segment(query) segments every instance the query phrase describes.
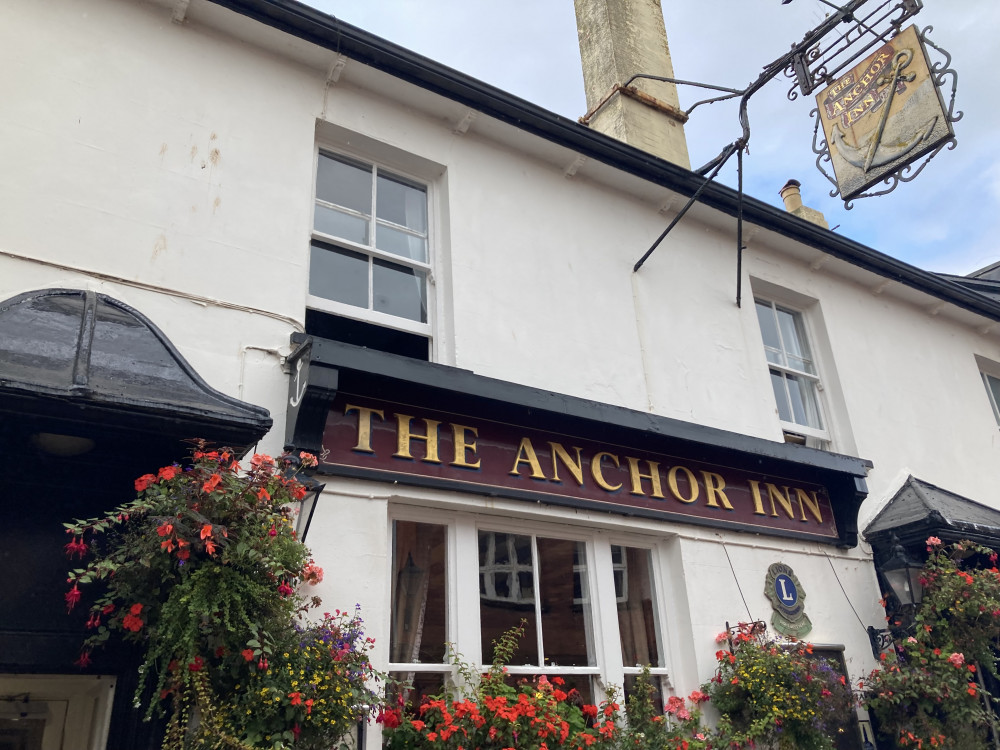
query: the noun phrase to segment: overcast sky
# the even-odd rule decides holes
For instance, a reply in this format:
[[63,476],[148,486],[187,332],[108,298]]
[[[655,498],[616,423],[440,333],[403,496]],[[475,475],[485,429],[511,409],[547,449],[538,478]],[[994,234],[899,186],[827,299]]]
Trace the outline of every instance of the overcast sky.
[[[995,74],[1000,48],[1000,0],[924,0],[925,8],[913,19],[920,29],[933,25],[929,38],[951,53],[960,78],[955,107],[965,114],[955,125],[958,148],[940,152],[913,182],[902,184],[888,196],[856,200],[848,212],[839,198],[828,197],[832,186],[816,167],[812,147],[814,98],[786,99],[790,81],[781,77],[750,99],[751,153],[744,161],[746,192],[762,200],[781,206],[778,190],[790,177],[801,181],[804,203],[823,212],[837,232],[927,270],[964,275],[1000,259],[1000,149],[997,122],[1000,111]],[[586,112],[573,5],[571,0],[307,0],[320,10],[574,120]],[[756,79],[762,67],[783,54],[823,19],[828,8],[818,0],[798,0],[783,6],[779,0],[662,0],[676,77],[739,89]],[[735,105],[722,103],[696,109],[686,127],[692,166],[703,165],[740,134]],[[683,108],[705,97],[703,90],[681,86],[680,97]],[[727,168],[719,179],[735,187],[735,170]]]

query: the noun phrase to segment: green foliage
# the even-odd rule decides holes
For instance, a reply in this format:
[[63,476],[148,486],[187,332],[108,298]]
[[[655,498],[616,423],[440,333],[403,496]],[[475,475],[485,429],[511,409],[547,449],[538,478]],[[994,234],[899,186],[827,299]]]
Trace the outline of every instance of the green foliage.
[[360,616],[339,615],[311,624],[301,617],[320,602],[295,593],[299,584],[320,582],[322,574],[293,530],[291,507],[304,497],[306,488],[289,476],[291,467],[316,464],[311,455],[271,457],[255,454],[245,472],[230,450],[206,451],[200,443],[189,466],[170,465],[136,480],[137,498],[102,517],[64,524],[71,539],[66,553],[89,561],[69,574],[68,609],[82,599],[81,585],[94,593],[87,626],[91,630],[78,663],[86,667],[93,651],[117,636],[137,643],[145,650],[135,702],[150,719],[155,713],[168,717],[164,748],[226,747],[241,748],[329,748],[379,701],[365,682],[372,674],[367,655],[371,642],[362,635]]
[[1000,644],[1000,572],[996,568],[997,555],[992,549],[965,542],[943,547],[939,538],[928,538],[929,557],[922,572],[923,600],[915,616],[914,634],[902,640],[892,652],[882,655],[882,666],[862,681],[865,706],[877,716],[882,731],[899,746],[936,747],[975,750],[989,747],[986,738],[992,715],[988,708],[993,699],[980,687],[979,670],[984,668],[997,676],[996,654]]

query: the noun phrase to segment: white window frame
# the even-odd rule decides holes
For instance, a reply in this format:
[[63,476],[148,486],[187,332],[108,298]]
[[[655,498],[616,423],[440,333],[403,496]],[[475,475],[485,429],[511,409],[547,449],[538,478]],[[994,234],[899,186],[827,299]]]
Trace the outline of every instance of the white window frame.
[[[486,513],[449,511],[415,506],[404,501],[390,503],[388,528],[389,560],[394,556],[392,536],[393,522],[400,520],[444,526],[446,535],[447,638],[464,661],[484,671],[489,667],[482,654],[479,576],[478,537],[480,531],[532,537],[533,562],[538,560],[536,539],[540,537],[582,542],[587,556],[588,575],[584,595],[590,602],[590,617],[587,624],[595,662],[594,666],[507,665],[508,674],[530,677],[541,674],[586,676],[590,678],[594,699],[599,700],[608,685],[623,687],[623,677],[641,674],[641,667],[622,664],[612,545],[649,550],[654,598],[655,625],[660,640],[661,666],[651,666],[650,672],[657,678],[664,701],[671,690],[670,636],[667,631],[666,586],[661,544],[647,536],[615,534],[612,538],[600,529],[567,525],[556,520],[550,523],[507,518]],[[453,683],[460,678],[452,664],[410,663],[390,662],[387,671],[440,673]],[[391,612],[391,580],[386,576],[386,613]],[[533,565],[535,592],[539,593],[538,566]],[[544,657],[544,647],[539,643],[538,651]],[[537,629],[539,640],[543,634],[539,623]],[[389,642],[388,624],[384,636]]]
[[[787,362],[787,350],[782,339],[780,354],[785,364],[775,363],[766,354],[774,349],[763,344],[763,333],[761,333],[762,348],[770,382],[770,370],[776,370],[784,375],[788,375],[799,378],[811,385],[815,401],[817,413],[821,427],[818,428],[792,421],[779,418],[783,432],[804,436],[811,447],[828,447],[831,440],[828,417],[823,398],[823,383],[820,373],[821,369],[815,352],[814,337],[809,325],[809,318],[802,310],[766,295],[754,295],[755,318],[757,314],[756,308],[758,304],[769,306],[775,317],[775,324],[780,341],[782,337],[781,327],[777,323],[777,309],[792,314],[797,319],[804,343],[815,373],[789,366]],[[792,399],[787,388],[787,380],[783,379],[789,404]]]
[[[368,309],[308,293],[306,306],[311,309],[422,336],[432,342],[435,316],[434,269],[435,258],[434,183],[410,172],[369,156],[351,153],[319,143],[315,149],[312,189],[312,216],[310,233],[310,259],[312,254],[311,245],[314,241],[362,254],[369,258],[368,273]],[[362,244],[317,230],[315,224],[315,210],[317,206],[334,209],[349,215],[355,214],[349,208],[326,202],[317,197],[318,167],[321,154],[369,166],[372,170],[372,214],[369,220],[373,229],[373,238],[369,244]],[[380,171],[424,188],[426,197],[427,227],[426,237],[427,261],[422,262],[381,250],[374,246],[374,228],[379,224],[410,234],[415,234],[406,228],[376,218],[377,178]],[[425,275],[424,300],[427,322],[422,322],[374,310],[373,275],[373,262],[376,258],[396,265],[422,271]]]

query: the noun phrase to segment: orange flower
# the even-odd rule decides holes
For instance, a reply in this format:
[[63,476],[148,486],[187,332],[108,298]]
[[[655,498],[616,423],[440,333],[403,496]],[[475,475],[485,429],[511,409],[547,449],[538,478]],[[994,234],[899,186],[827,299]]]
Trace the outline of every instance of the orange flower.
[[200,534],[200,538],[203,540],[212,536],[212,524],[203,524]]
[[145,474],[135,480],[134,487],[137,492],[144,492],[149,486],[149,485],[156,481],[156,477],[151,474]]
[[222,477],[218,474],[214,474],[203,484],[202,489],[203,492],[209,493],[215,490],[221,481]]
[[177,466],[172,465],[170,466],[162,467],[157,474],[159,480],[171,480],[182,470]]

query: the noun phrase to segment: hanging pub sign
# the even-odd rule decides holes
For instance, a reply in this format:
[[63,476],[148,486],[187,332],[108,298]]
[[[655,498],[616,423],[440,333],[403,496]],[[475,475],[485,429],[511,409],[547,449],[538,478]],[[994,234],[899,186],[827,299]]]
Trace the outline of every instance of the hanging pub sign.
[[[848,202],[881,181],[891,186],[887,189],[865,195],[883,194],[894,188],[898,182],[912,180],[924,165],[909,174],[915,161],[929,154],[928,160],[947,143],[956,143],[952,123],[962,115],[952,116],[951,106],[946,108],[940,89],[945,75],[955,72],[930,66],[925,41],[941,53],[946,54],[919,34],[915,26],[910,26],[817,94],[817,115],[826,140],[816,150],[832,163],[835,179],[831,178],[843,199]],[[954,82],[951,97],[953,106]]]
[[828,490],[820,484],[644,450],[636,445],[619,445],[602,441],[597,435],[570,435],[476,417],[472,417],[338,392],[327,414],[319,466],[321,472],[437,487],[693,523],[722,526],[830,541],[839,539]]

